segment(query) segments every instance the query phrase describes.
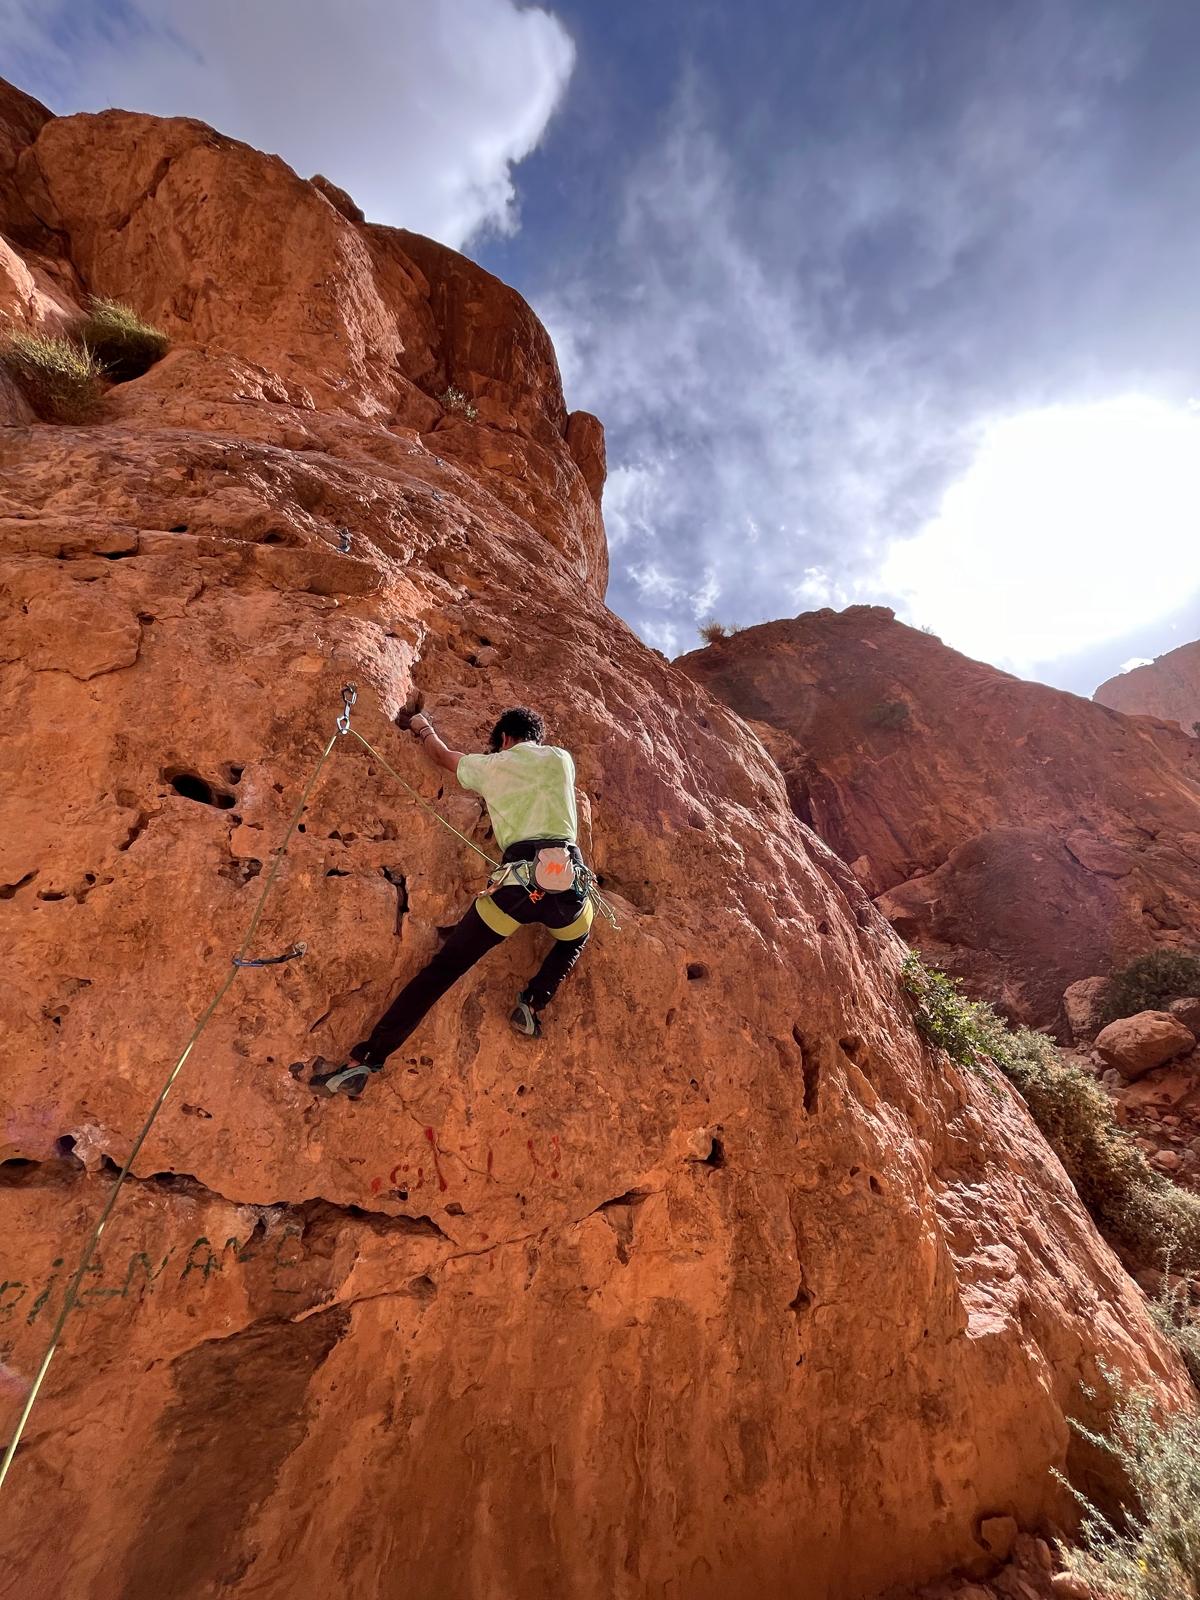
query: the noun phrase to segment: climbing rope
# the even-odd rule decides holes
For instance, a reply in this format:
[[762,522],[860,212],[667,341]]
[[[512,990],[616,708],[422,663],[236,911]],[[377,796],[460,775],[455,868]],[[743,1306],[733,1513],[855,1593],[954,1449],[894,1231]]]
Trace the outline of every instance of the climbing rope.
[[502,865],[490,856],[476,843],[456,828],[422,797],[419,792],[402,777],[356,729],[348,729],[352,736],[359,741],[376,761],[404,788],[420,807],[427,812],[446,829],[481,857],[492,867],[497,869]]
[[252,960],[244,959],[260,922],[265,903],[275,883],[289,843],[322,770],[340,734],[335,731],[324,748],[306,784],[262,888],[241,944],[231,960],[230,970],[197,1021],[165,1081],[117,1177],[107,1201],[89,1238],[50,1334],[48,1344],[0,1466],[0,1490],[4,1484],[40,1390],[60,1342],[67,1319],[77,1303],[80,1286],[94,1258],[99,1242],[129,1173],[169,1093],[190,1054],[244,966],[272,964],[301,955],[305,947],[301,945],[281,957]]
[[[247,955],[289,845],[326,762],[339,738],[352,735],[424,810],[495,869],[502,866],[439,813],[386,761],[364,736],[351,727],[351,711],[358,697],[353,684],[342,688],[343,709],[336,720],[336,728],[319,756],[294,810],[263,885],[241,944],[231,958],[230,970],[202,1012],[167,1077],[118,1174],[108,1198],[89,1237],[52,1328],[48,1343],[15,1429],[0,1462],[0,1486],[2,1490],[35,1403],[59,1344],[67,1320],[78,1301],[80,1287],[93,1261],[102,1236],[123,1187],[153,1125],[183,1067],[240,972],[247,968],[272,966],[303,957],[308,945],[299,941],[280,955],[254,958]],[[588,892],[602,912],[617,929],[615,913],[592,883]]]

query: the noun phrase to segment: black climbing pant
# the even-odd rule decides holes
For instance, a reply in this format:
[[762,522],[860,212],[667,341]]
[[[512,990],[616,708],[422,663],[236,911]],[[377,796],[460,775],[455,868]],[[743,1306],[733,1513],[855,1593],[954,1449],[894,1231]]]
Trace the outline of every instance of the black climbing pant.
[[[431,1008],[470,969],[505,937],[487,925],[474,902],[447,938],[441,949],[397,996],[366,1039],[355,1045],[349,1054],[353,1061],[379,1065],[405,1042]],[[570,927],[582,914],[588,897],[578,890],[546,895],[535,901],[521,885],[509,884],[496,890],[491,897],[497,908],[520,925],[539,924],[551,929]],[[556,940],[522,996],[535,1011],[546,1007],[578,960],[590,934],[586,931],[578,938]],[[539,840],[516,843],[504,853],[504,861],[531,859],[540,845],[561,842]]]

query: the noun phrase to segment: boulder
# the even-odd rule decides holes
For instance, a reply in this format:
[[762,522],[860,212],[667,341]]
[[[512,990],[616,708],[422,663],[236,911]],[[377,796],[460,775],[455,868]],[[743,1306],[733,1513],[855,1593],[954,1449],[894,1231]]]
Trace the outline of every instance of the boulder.
[[1178,1019],[1200,1039],[1200,997],[1183,997],[1171,1001],[1166,1008],[1167,1012]]
[[1110,980],[1105,976],[1093,976],[1077,980],[1068,986],[1063,995],[1063,1007],[1072,1037],[1077,1043],[1090,1043],[1102,1027],[1103,1006]]
[[1105,1064],[1116,1069],[1128,1080],[1134,1079],[1176,1058],[1190,1053],[1196,1046],[1196,1037],[1177,1017],[1162,1011],[1145,1011],[1110,1023],[1095,1039],[1096,1048]]

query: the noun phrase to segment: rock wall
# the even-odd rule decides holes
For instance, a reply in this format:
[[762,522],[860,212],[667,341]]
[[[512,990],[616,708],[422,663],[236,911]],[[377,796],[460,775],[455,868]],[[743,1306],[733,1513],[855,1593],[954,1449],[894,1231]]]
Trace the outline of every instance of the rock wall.
[[1200,744],[1170,724],[1126,717],[1070,694],[1015,678],[945,647],[938,639],[902,625],[884,608],[857,606],[754,627],[681,659],[679,667],[757,725],[787,776],[792,805],[844,859],[899,932],[984,997],[1000,999],[1012,1015],[1039,1025],[1062,1025],[1062,993],[1073,981],[1103,973],[1156,946],[1193,946],[1200,942]]
[[1095,691],[1094,699],[1101,704],[1128,714],[1144,715],[1177,722],[1186,733],[1193,734],[1200,719],[1200,641],[1195,641],[1168,652],[1149,663],[1109,679]]
[[[1048,1469],[1077,1462],[1066,1420],[1101,1358],[1181,1401],[1186,1379],[1017,1099],[922,1047],[896,982],[902,948],[847,869],[793,813],[779,770],[748,726],[637,641],[604,607],[600,426],[565,409],[546,335],[512,293],[441,246],[359,222],[349,198],[196,124],[111,113],[44,121],[15,114],[14,258],[64,293],[118,295],[170,330],[175,347],[146,377],[113,389],[100,422],[78,429],[15,418],[0,436],[0,696],[8,763],[0,805],[0,926],[7,954],[0,1066],[0,1401],[14,1418],[85,1235],[192,1022],[225,976],[288,815],[333,725],[343,681],[360,685],[356,723],[462,830],[487,843],[477,803],[434,780],[387,718],[421,692],[454,742],[477,748],[499,707],[537,703],[579,762],[586,844],[624,925],[600,932],[533,1045],[508,1031],[505,1014],[537,953],[516,940],[446,999],[358,1104],[314,1098],[293,1064],[343,1050],[438,943],[478,885],[477,864],[349,740],[336,747],[280,873],[257,943],[264,954],[307,940],[304,960],[245,973],[203,1037],[137,1161],[5,1489],[0,1554],[25,1600],[360,1596],[414,1600],[858,1597],[997,1559],[980,1531],[1006,1516],[1032,1532],[1070,1514]],[[473,398],[474,422],[437,400],[450,382]],[[11,317],[47,321],[47,304],[10,294]]]

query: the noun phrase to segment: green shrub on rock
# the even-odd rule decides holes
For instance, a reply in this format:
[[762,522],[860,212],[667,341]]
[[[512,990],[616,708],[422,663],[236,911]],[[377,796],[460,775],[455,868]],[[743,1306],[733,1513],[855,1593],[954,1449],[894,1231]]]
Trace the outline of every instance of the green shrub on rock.
[[1177,950],[1159,949],[1138,958],[1111,975],[1100,1012],[1104,1023],[1149,1010],[1163,1010],[1174,999],[1200,995],[1200,955]]
[[1072,1424],[1083,1439],[1114,1457],[1128,1486],[1123,1515],[1113,1523],[1095,1505],[1076,1492],[1083,1511],[1079,1549],[1066,1553],[1068,1568],[1084,1580],[1101,1600],[1194,1600],[1200,1593],[1200,1415],[1184,1411],[1163,1414],[1158,1397],[1148,1391],[1124,1392],[1116,1387],[1112,1374],[1105,1374],[1117,1390],[1108,1434],[1100,1434],[1076,1422]]
[[1106,1237],[1126,1249],[1137,1264],[1190,1272],[1200,1271],[1200,1196],[1178,1187],[1152,1168],[1137,1143],[1116,1123],[1112,1104],[1101,1085],[1080,1066],[1064,1060],[1051,1039],[1031,1029],[1010,1027],[987,1003],[965,999],[956,980],[927,966],[911,951],[902,968],[902,984],[916,1003],[914,1022],[929,1042],[946,1051],[957,1063],[985,1076],[990,1063],[999,1069],[1021,1096],[1045,1138],[1060,1158],[1082,1201]]

